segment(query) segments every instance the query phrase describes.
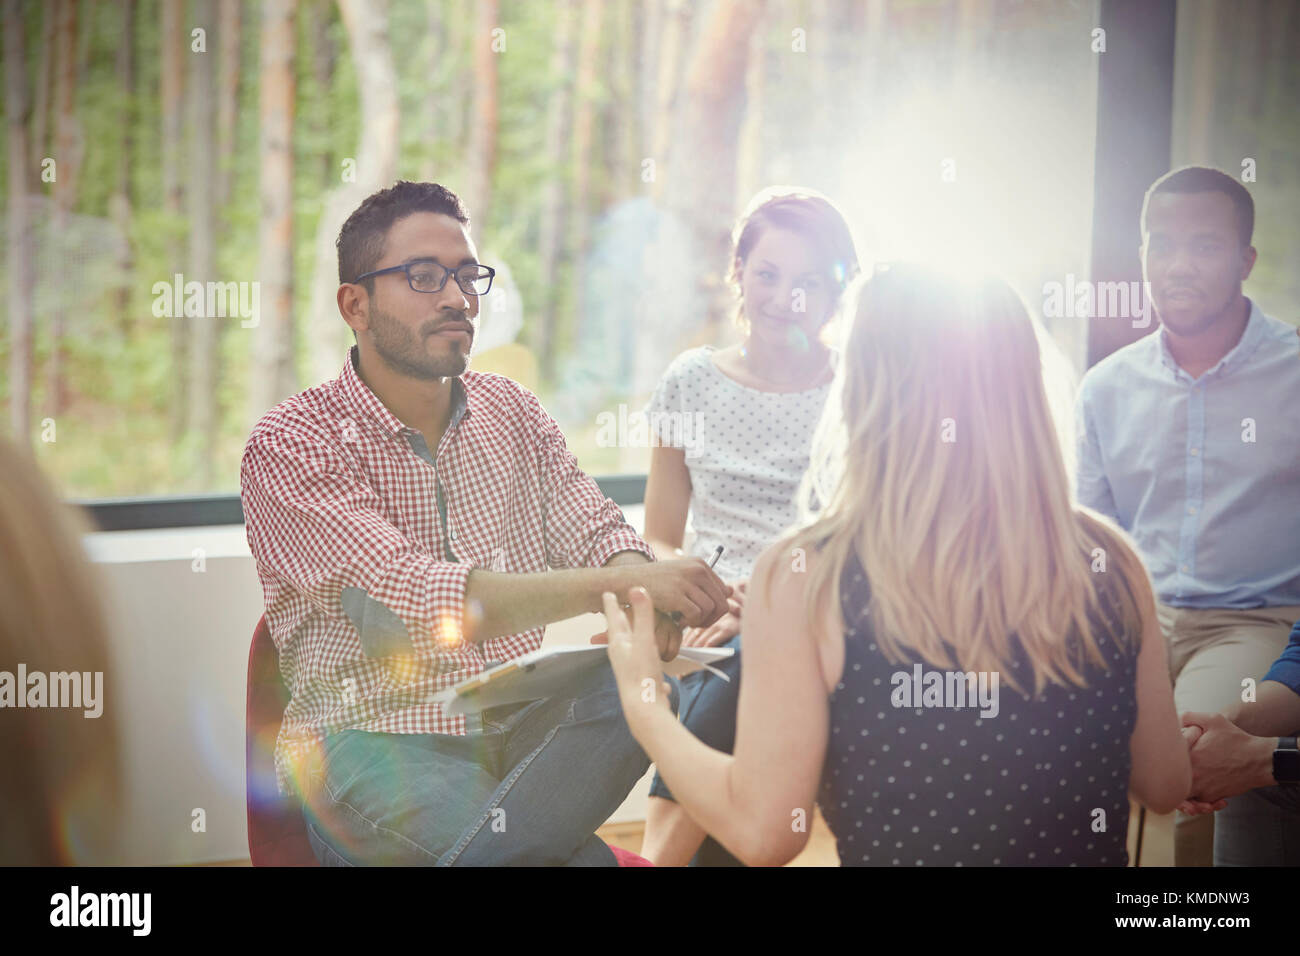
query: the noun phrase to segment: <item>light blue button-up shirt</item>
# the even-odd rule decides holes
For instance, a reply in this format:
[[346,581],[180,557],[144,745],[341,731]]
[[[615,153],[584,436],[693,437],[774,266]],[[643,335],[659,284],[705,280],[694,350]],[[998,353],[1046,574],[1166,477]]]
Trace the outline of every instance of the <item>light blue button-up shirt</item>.
[[1077,493],[1080,502],[1112,518],[1135,538],[1161,601],[1172,606],[1238,608],[1300,604],[1300,340],[1293,326],[1267,316],[1251,301],[1249,319],[1238,344],[1213,367],[1194,380],[1175,363],[1161,329],[1115,352],[1088,372],[1081,384],[1076,405],[1079,445]]

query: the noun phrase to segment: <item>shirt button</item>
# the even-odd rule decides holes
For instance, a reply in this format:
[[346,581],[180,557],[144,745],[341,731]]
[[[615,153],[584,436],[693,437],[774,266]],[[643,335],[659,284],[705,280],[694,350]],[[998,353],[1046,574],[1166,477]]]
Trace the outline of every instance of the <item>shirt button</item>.
[[1190,573],[1190,566],[1185,564],[1181,568],[1182,573]]
[[1199,449],[1197,448],[1192,448],[1189,453],[1193,456],[1197,456],[1199,453]]
[[1196,515],[1196,507],[1189,506],[1187,510],[1188,515]]

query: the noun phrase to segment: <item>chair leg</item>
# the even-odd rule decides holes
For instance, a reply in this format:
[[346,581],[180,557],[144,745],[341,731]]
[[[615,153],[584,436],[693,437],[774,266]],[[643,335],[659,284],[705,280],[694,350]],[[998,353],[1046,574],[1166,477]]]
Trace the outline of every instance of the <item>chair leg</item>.
[[1139,810],[1138,825],[1134,867],[1140,867],[1144,833],[1146,810],[1145,806],[1140,806]]

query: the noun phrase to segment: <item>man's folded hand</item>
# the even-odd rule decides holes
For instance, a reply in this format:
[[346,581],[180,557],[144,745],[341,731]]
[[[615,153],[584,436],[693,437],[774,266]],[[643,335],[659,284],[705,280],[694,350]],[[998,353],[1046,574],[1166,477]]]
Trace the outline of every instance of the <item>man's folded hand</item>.
[[1272,743],[1269,738],[1256,737],[1239,728],[1222,714],[1187,712],[1182,715],[1184,738],[1188,740],[1193,773],[1192,795],[1179,807],[1184,813],[1195,814],[1220,810],[1226,806],[1227,799],[1257,787],[1272,784],[1271,761]]
[[[734,591],[701,558],[680,558],[618,569],[626,584],[618,597],[624,598],[628,587],[643,586],[649,594],[656,611],[677,617],[679,626],[706,627],[729,611],[728,600]],[[680,644],[680,632],[676,641]]]

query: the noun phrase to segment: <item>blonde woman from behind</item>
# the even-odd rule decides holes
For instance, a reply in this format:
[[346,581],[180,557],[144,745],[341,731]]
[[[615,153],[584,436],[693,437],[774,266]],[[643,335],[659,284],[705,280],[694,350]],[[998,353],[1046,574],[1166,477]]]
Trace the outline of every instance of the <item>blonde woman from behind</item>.
[[927,269],[894,265],[865,283],[826,413],[818,426],[804,499],[823,503],[804,527],[765,550],[753,572],[747,600],[746,660],[734,757],[713,751],[676,723],[662,700],[643,702],[641,681],[658,673],[647,603],[640,593],[632,601],[635,625],[609,601],[610,650],[628,723],[687,813],[746,864],[783,864],[805,847],[814,804],[820,804],[844,865],[1125,865],[1129,792],[1158,813],[1172,810],[1190,790],[1190,762],[1179,728],[1148,575],[1122,532],[1072,502],[1059,443],[1048,410],[1034,325],[1018,296],[1001,280],[961,281]]

